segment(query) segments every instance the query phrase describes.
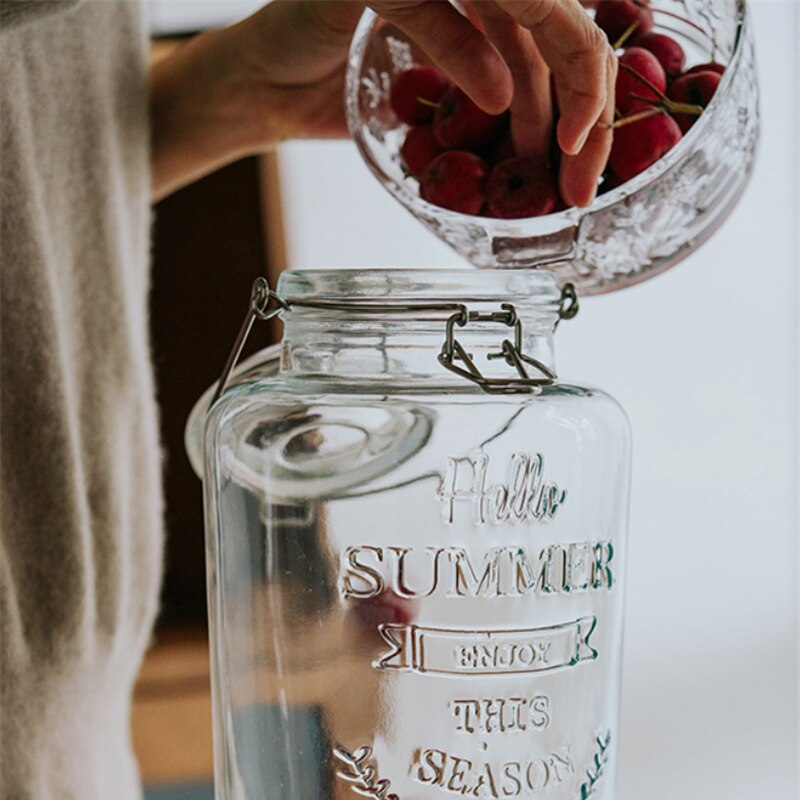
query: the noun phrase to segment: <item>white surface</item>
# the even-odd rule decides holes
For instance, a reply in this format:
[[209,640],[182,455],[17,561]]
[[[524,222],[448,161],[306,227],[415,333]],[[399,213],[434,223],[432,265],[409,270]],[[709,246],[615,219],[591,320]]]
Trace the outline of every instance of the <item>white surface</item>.
[[[753,3],[761,81],[763,128],[756,173],[738,208],[713,240],[675,270],[636,288],[586,301],[578,319],[562,326],[556,341],[562,375],[610,390],[627,408],[635,435],[619,800],[794,800],[797,796],[797,559],[798,215],[798,8],[795,2]],[[281,149],[291,267],[457,266],[464,263],[422,227],[378,186],[349,143],[294,143]]]
[[157,35],[174,35],[195,32],[202,29],[230,24],[252,13],[264,4],[264,0],[146,0],[151,32]]

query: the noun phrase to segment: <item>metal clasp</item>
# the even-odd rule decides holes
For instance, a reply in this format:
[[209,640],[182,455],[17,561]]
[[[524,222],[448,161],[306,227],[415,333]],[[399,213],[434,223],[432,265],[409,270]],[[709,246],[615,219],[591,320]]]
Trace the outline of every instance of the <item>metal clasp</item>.
[[[499,312],[481,312],[469,311],[465,305],[447,319],[445,340],[438,358],[439,363],[450,371],[476,384],[487,393],[539,392],[542,387],[553,383],[556,379],[556,374],[542,362],[522,353],[522,324],[513,305],[508,303],[503,303]],[[500,352],[488,354],[487,359],[504,359],[508,365],[514,367],[519,377],[513,378],[490,378],[482,374],[471,356],[455,337],[455,327],[463,327],[472,322],[497,322],[514,329],[514,342],[504,338]],[[530,375],[526,365],[533,366],[540,373],[537,377]],[[467,367],[462,367],[455,363],[456,359],[462,361]]]
[[[220,397],[237,362],[255,320],[267,321],[289,309],[289,304],[270,288],[267,279],[263,277],[257,277],[254,281],[252,286],[248,311],[238,333],[218,381],[216,390],[209,404],[210,409]],[[270,309],[270,301],[274,301],[275,305]]]

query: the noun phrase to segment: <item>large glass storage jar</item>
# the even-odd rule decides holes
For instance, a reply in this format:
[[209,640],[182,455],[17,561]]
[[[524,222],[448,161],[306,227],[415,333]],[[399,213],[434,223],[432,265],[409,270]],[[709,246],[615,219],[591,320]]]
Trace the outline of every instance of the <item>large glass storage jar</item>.
[[216,800],[343,800],[360,796],[386,800],[443,800],[448,797],[577,799],[614,797],[629,473],[629,428],[621,407],[605,393],[554,379],[552,339],[563,294],[553,273],[538,271],[374,271],[284,272],[277,290],[286,308],[279,370],[235,383],[212,407],[207,423],[205,477],[215,719]]

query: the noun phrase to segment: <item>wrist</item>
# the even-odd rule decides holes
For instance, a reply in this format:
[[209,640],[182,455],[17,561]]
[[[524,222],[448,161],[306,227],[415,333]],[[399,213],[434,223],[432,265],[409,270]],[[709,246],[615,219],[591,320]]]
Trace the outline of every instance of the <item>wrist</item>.
[[151,72],[150,103],[152,142],[153,192],[156,200],[227,163],[278,143],[277,135],[272,140],[257,111],[264,106],[236,48],[234,29],[208,31],[199,35],[153,66]]

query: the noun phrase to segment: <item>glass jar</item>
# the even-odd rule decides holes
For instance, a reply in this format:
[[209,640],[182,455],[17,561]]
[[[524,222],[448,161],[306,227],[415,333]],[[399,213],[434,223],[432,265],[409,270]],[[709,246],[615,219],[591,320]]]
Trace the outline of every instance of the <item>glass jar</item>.
[[362,796],[386,800],[545,797],[555,800],[614,797],[629,474],[629,427],[621,407],[602,391],[558,382],[554,374],[553,333],[565,306],[556,276],[544,271],[372,271],[283,272],[278,288],[285,326],[278,367],[269,363],[246,372],[210,409],[204,439],[217,800],[341,800]]

